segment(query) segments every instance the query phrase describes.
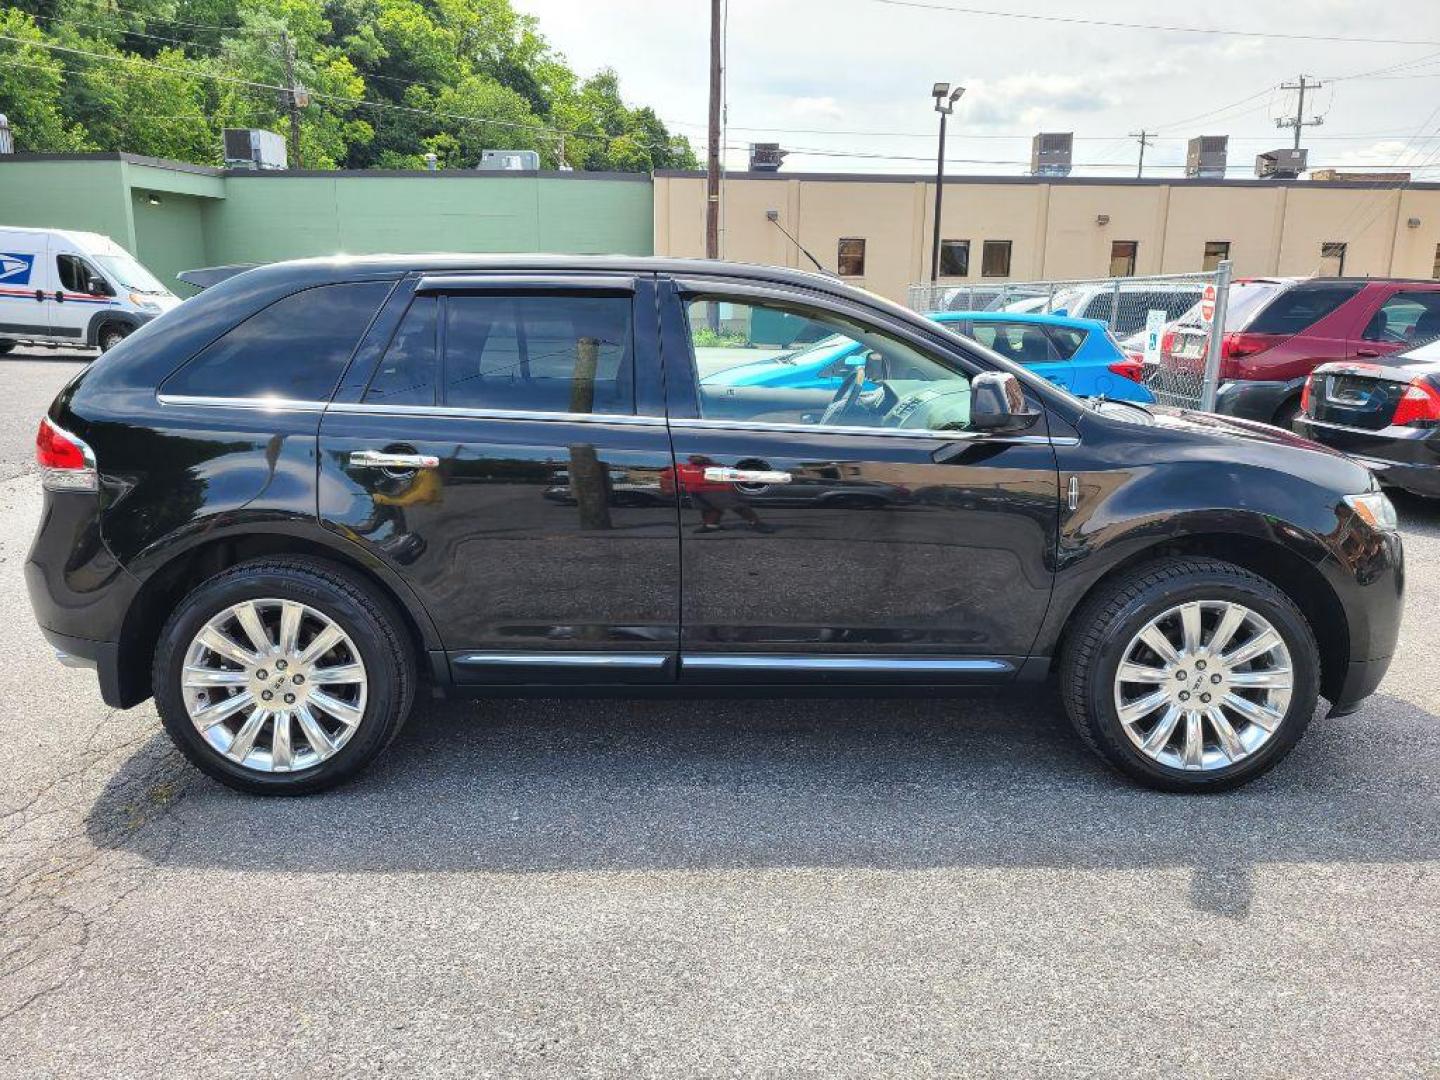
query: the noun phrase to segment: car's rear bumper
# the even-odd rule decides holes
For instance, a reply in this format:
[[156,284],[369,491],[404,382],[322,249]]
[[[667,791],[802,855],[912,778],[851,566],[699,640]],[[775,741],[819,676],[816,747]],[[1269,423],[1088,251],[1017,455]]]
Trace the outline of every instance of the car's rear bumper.
[[1391,426],[1376,430],[1364,429],[1318,421],[1302,414],[1296,421],[1297,431],[1304,436],[1356,459],[1369,468],[1381,482],[1423,496],[1440,498],[1440,430],[1401,426]]
[[1272,422],[1277,412],[1286,400],[1298,394],[1303,387],[1304,379],[1283,381],[1267,381],[1233,380],[1222,383],[1217,390],[1215,411],[1221,414],[1268,423]]
[[118,643],[110,641],[100,641],[61,634],[41,626],[41,632],[56,651],[56,660],[66,666],[93,669],[97,676],[103,701],[111,708],[124,708],[131,704],[122,688]]

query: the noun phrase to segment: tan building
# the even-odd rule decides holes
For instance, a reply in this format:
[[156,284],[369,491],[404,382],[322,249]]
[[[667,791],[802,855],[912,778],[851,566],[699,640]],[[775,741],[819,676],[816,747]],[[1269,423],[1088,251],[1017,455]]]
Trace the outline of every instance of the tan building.
[[[942,217],[942,284],[1059,279],[1200,271],[1229,257],[1237,275],[1306,275],[1318,273],[1429,278],[1440,276],[1440,183],[1129,179],[1020,177],[947,178]],[[746,172],[728,174],[722,187],[722,258],[803,268],[813,266],[784,233],[792,234],[825,268],[884,296],[903,301],[907,284],[929,279],[934,197],[934,177]],[[704,174],[667,171],[654,175],[654,250],[657,255],[704,256]]]

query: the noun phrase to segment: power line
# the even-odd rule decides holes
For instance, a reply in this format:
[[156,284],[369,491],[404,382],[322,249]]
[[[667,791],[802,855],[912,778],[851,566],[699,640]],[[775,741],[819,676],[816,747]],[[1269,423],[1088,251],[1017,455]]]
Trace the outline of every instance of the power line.
[[1048,15],[966,7],[912,0],[871,0],[871,2],[892,6],[965,15],[1101,27],[1111,29],[1127,29],[1238,37],[1367,44],[1440,46],[1440,40],[1371,38],[1362,37],[1211,28],[1130,22],[1074,16]]

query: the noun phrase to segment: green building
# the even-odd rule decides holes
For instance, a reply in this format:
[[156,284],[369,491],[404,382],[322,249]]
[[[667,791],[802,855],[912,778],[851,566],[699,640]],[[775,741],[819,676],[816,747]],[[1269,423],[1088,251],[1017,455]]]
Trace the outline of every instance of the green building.
[[183,295],[192,290],[173,278],[181,270],[234,263],[256,263],[318,255],[440,251],[652,254],[653,248],[653,190],[649,175],[630,173],[442,171],[270,171],[224,170],[126,154],[0,155],[0,225],[67,228],[108,234]]

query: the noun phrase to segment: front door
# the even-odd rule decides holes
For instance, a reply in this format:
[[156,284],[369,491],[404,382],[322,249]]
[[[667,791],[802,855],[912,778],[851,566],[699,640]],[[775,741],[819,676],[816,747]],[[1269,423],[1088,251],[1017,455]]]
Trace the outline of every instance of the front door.
[[[1028,654],[1049,600],[1058,513],[1057,466],[1043,418],[1023,434],[987,435],[969,429],[969,380],[980,366],[953,346],[865,309],[800,291],[700,280],[667,282],[662,318],[677,490],[681,498],[682,608],[681,678],[690,681],[783,682],[789,680],[976,682],[1010,679]],[[694,362],[697,345],[785,359],[785,349],[832,336],[855,343],[850,371],[841,386],[777,381],[738,387],[722,376],[731,366],[708,358],[711,374]]]
[[99,309],[115,306],[114,289],[88,258],[52,242],[53,287],[48,294],[46,304],[51,336],[60,339],[79,341],[86,340],[91,319]]
[[457,683],[673,681],[678,619],[678,554],[675,494],[664,482],[672,461],[659,388],[653,280],[647,278],[488,274],[429,277],[402,285],[382,312],[321,424],[321,522],[355,541],[406,579],[433,617]]

